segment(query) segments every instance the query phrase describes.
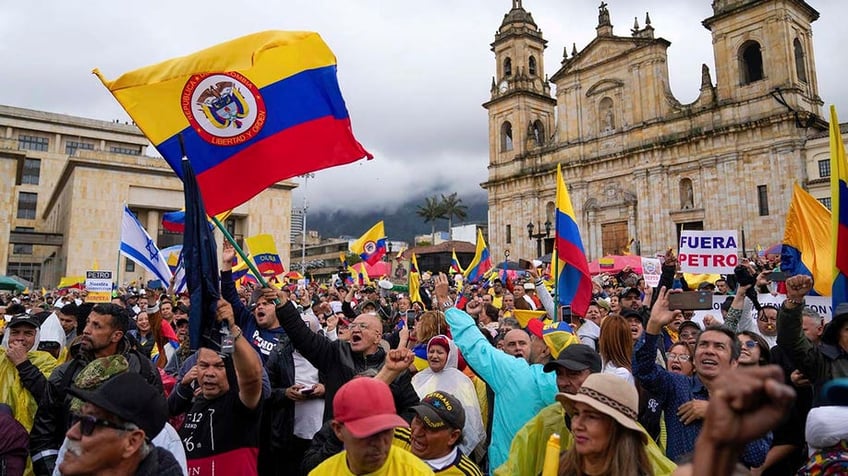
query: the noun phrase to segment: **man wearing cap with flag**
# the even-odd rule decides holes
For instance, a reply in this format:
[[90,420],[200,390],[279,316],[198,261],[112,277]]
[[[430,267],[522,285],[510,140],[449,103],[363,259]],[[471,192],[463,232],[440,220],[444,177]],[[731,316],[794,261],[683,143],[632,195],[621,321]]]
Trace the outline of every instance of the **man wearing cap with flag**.
[[359,377],[348,382],[340,387],[333,400],[333,412],[332,429],[337,438],[343,442],[345,450],[327,459],[308,474],[312,476],[352,476],[367,475],[378,476],[401,475],[413,476],[434,474],[430,467],[412,454],[392,444],[395,427],[407,427],[407,422],[397,415],[392,394],[388,385],[378,379]]
[[425,395],[420,404],[411,408],[415,413],[410,428],[402,427],[396,428],[394,434],[394,444],[410,452],[421,459],[439,475],[448,476],[482,476],[480,469],[473,461],[460,451],[459,446],[463,439],[462,431],[465,425],[466,414],[462,402],[448,392],[436,391]]

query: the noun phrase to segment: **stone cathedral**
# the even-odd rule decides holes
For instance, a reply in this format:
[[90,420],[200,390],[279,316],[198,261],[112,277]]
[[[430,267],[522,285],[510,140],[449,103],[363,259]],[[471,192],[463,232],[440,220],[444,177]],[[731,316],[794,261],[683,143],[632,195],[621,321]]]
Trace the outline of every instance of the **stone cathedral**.
[[625,36],[615,35],[609,5],[600,3],[595,38],[581,49],[564,47],[561,64],[547,70],[543,54],[547,45],[541,30],[520,0],[513,0],[491,44],[497,69],[491,84],[491,99],[482,106],[489,112],[489,177],[481,186],[488,191],[490,248],[495,261],[501,261],[507,249],[515,259],[552,251],[553,229],[545,236],[546,222],[553,222],[557,165],[561,163],[588,259],[630,251],[647,257],[677,244],[681,228],[692,230],[735,229],[746,236],[747,250],[780,242],[794,181],[805,187],[810,180],[805,162],[807,140],[827,130],[817,83],[811,25],[820,14],[803,0],[712,0],[712,16],[700,22],[712,35],[715,71],[703,64],[699,98],[686,105],[674,98],[669,86],[667,50],[671,45],[651,23],[649,14]]

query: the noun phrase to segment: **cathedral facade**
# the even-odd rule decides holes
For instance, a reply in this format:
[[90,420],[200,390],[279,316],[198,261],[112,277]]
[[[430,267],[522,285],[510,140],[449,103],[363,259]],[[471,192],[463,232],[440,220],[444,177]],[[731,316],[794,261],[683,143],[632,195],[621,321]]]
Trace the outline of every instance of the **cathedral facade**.
[[712,0],[713,15],[701,22],[712,34],[715,72],[703,64],[699,98],[684,105],[670,93],[667,54],[670,42],[656,35],[649,16],[626,36],[615,36],[608,6],[600,3],[596,37],[581,50],[565,48],[560,66],[546,70],[543,54],[548,42],[521,0],[514,0],[491,44],[497,68],[491,87],[491,99],[482,106],[488,110],[490,147],[489,174],[482,187],[488,191],[490,249],[497,263],[508,249],[514,258],[549,253],[553,246],[553,224],[557,164],[561,164],[588,259],[630,251],[647,257],[677,245],[680,230],[737,230],[746,237],[746,250],[781,242],[793,183],[808,185],[807,140],[827,130],[817,84],[811,25],[820,14],[803,0]]

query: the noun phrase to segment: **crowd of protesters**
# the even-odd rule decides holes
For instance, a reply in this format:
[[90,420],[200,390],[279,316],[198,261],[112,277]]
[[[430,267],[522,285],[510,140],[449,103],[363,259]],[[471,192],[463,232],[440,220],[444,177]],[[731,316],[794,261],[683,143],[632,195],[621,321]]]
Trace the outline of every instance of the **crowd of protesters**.
[[[808,276],[793,276],[778,285],[769,278],[776,262],[745,261],[743,272],[752,278],[744,283],[732,275],[690,286],[669,252],[656,289],[630,269],[594,276],[592,301],[584,315],[563,315],[551,294],[549,277],[541,267],[460,286],[443,274],[424,274],[419,298],[341,279],[326,283],[238,286],[232,275],[233,247],[225,246],[221,254],[221,296],[214,318],[228,330],[229,347],[190,349],[189,295],[129,286],[118,289],[111,303],[90,303],[82,290],[0,296],[5,315],[0,366],[0,474],[313,475],[539,475],[550,460],[550,441],[558,440],[556,475],[754,474],[759,475],[848,474],[848,303],[833,309],[830,323],[804,303],[813,283]],[[694,288],[727,296],[720,313],[695,321],[689,309],[674,309],[668,296]],[[757,291],[786,294],[782,306],[759,305]]]

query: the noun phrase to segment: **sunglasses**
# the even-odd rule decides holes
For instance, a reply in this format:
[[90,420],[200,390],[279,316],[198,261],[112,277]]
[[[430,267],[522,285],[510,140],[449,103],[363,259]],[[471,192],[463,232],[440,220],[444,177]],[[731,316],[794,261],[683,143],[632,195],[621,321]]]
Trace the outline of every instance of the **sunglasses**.
[[71,417],[71,426],[79,422],[80,426],[80,433],[84,436],[91,436],[97,426],[126,431],[130,431],[134,429],[128,426],[115,423],[88,415],[72,414]]
[[687,354],[668,353],[667,356],[668,360],[676,360],[682,362],[686,362],[690,361],[691,357]]
[[756,341],[752,340],[748,340],[743,343],[744,346],[750,349],[752,349],[758,345]]

